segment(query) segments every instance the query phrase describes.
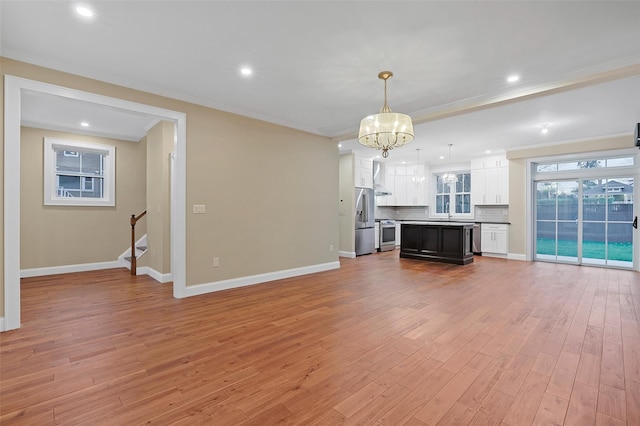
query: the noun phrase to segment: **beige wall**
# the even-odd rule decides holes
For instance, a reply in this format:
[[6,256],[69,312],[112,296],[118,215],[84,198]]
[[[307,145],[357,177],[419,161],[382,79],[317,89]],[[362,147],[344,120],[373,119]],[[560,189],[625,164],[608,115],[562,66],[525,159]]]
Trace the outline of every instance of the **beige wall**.
[[340,237],[339,250],[343,252],[355,252],[355,225],[354,221],[355,215],[354,196],[355,170],[355,155],[352,153],[340,155],[339,164],[339,215]]
[[[4,58],[0,58],[0,66],[3,76],[7,74],[186,113],[187,157],[186,223],[187,285],[191,285],[337,261],[338,231],[337,199],[338,195],[338,147],[330,139],[296,130],[176,100]],[[191,213],[192,204],[206,204],[206,215],[196,215]],[[220,257],[220,268],[212,268],[212,257]],[[331,244],[335,251],[328,251]]]
[[509,151],[507,155],[509,162],[509,219],[511,224],[509,235],[509,253],[525,256],[526,248],[526,201],[526,165],[527,159],[570,154],[632,148],[632,138],[628,136],[619,136],[615,137],[604,138],[565,144]]
[[[188,182],[187,205],[189,218],[187,222],[188,248],[187,277],[189,283],[206,282],[337,261],[338,227],[336,200],[338,196],[338,147],[328,139],[227,113],[214,114],[204,109],[187,115],[187,123],[196,121],[202,125],[196,130],[188,130]],[[192,204],[205,204],[207,213],[203,215],[189,214]],[[212,268],[213,257],[220,258],[220,268]],[[335,251],[328,251],[331,244]]]
[[147,236],[148,252],[142,259],[146,258],[147,265],[154,270],[162,274],[171,273],[170,220],[170,154],[173,150],[174,130],[174,124],[163,120],[152,128],[147,135],[147,216],[140,222],[147,222]]
[[[21,180],[20,269],[26,269],[114,261],[128,248],[130,237],[129,216],[144,209],[146,180],[145,174],[146,156],[146,144],[32,128],[21,127]],[[112,207],[60,206],[44,206],[43,201],[43,144],[46,137],[116,146],[116,205]],[[139,229],[143,235],[145,229]]]
[[[3,123],[0,127],[0,164],[2,168],[2,173],[0,173],[0,193],[2,196],[0,199],[4,199],[4,64],[1,56],[0,58],[0,74],[2,77],[2,81],[0,81],[0,123]],[[4,203],[2,208],[0,210],[0,241],[3,241],[0,245],[0,281],[2,282],[0,285],[0,317],[4,317],[4,275],[5,271],[4,264]]]

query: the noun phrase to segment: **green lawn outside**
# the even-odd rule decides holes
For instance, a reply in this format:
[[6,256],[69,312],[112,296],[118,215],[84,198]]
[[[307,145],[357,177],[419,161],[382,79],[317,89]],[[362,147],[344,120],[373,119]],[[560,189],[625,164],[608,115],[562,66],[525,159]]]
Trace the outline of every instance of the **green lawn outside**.
[[[608,254],[608,260],[623,261],[632,262],[632,243],[609,243]],[[605,260],[605,243],[601,242],[583,241],[583,258],[600,259]],[[558,256],[577,257],[577,241],[558,240]],[[550,255],[556,255],[555,250],[555,240],[538,238],[536,248],[537,254]]]

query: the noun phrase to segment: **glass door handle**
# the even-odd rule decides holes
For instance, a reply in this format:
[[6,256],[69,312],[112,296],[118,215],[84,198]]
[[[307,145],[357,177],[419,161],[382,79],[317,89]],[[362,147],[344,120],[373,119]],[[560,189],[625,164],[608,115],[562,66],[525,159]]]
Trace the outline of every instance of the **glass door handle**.
[[638,226],[637,219],[638,219],[637,216],[635,218],[634,217],[633,226],[636,230]]

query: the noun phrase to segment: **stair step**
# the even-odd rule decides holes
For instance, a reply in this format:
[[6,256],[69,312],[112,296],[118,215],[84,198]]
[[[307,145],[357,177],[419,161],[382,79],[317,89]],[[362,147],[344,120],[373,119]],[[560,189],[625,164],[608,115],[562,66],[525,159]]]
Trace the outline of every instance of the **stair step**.
[[146,246],[138,246],[140,247],[136,247],[136,249],[142,251],[146,251],[148,247]]
[[128,257],[124,257],[124,260],[130,262],[131,262],[132,258],[131,256],[126,256]]

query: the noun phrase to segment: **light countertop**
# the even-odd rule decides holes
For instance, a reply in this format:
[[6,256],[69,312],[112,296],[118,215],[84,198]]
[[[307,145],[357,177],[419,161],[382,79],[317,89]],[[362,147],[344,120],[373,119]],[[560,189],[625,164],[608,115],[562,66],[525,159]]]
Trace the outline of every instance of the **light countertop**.
[[468,222],[448,221],[401,221],[402,224],[420,225],[441,226],[472,226],[475,224],[472,222]]

